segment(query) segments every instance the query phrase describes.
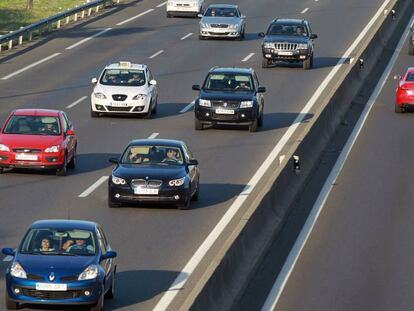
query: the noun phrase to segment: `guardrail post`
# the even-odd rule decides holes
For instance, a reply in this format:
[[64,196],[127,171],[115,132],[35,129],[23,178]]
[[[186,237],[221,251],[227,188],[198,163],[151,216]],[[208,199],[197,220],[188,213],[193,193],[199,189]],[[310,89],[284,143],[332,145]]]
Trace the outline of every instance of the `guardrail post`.
[[2,50],[2,44],[0,44],[0,54]]
[[92,13],[92,8],[89,8],[88,11],[88,15],[89,17]]
[[67,16],[66,18],[66,22],[64,23],[68,24],[70,20],[70,16]]
[[33,37],[33,32],[31,31],[29,32],[28,41],[32,41]]
[[9,50],[11,50],[13,46],[13,41],[11,40],[9,40],[8,47]]
[[[23,41],[23,35],[20,35],[18,41],[18,45],[22,45]],[[23,27],[20,27],[21,30]]]
[[49,23],[48,25],[47,32],[51,32],[52,28],[53,24],[52,26],[52,23]]
[[99,11],[99,5],[98,5],[95,10],[95,13],[98,13]]
[[57,23],[57,29],[60,29],[61,27],[61,20],[58,20]]
[[83,19],[85,15],[85,11],[83,10],[82,9],[81,15],[81,19]]

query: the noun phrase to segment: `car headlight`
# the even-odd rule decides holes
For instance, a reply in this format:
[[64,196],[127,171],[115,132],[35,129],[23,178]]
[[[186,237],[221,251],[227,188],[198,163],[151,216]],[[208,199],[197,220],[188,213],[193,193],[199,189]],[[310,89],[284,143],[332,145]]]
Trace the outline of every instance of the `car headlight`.
[[177,186],[181,186],[183,185],[185,181],[185,177],[182,178],[173,180],[170,180],[169,182],[169,186],[173,187],[175,186],[179,187]]
[[141,100],[141,101],[146,99],[147,95],[145,94],[139,94],[135,96],[131,99],[136,100]]
[[52,146],[45,149],[45,152],[48,153],[55,153],[59,152],[59,145],[54,145],[56,146]]
[[211,101],[209,100],[199,99],[199,105],[205,107],[211,107]]
[[27,279],[27,275],[25,271],[21,265],[17,262],[13,262],[13,263],[10,269],[10,274],[14,277],[18,278]]
[[125,179],[117,177],[113,175],[112,176],[112,182],[117,185],[125,185],[126,183]]
[[236,29],[240,26],[237,24],[230,24],[229,27],[231,29]]
[[97,265],[93,264],[91,265],[90,265],[79,275],[78,280],[88,280],[95,279],[98,275],[98,269]]
[[249,108],[253,107],[253,101],[242,101],[240,107],[241,108]]
[[269,49],[273,48],[274,47],[273,43],[269,42],[264,42],[263,45],[264,48]]
[[0,144],[0,151],[10,152],[8,151],[10,151],[9,147],[3,144]]
[[106,97],[103,93],[99,92],[95,92],[97,93],[94,93],[94,96],[99,99],[106,99]]
[[209,24],[201,22],[200,23],[201,28],[209,28]]
[[308,48],[308,44],[305,43],[305,44],[302,43],[297,45],[297,49],[307,49]]

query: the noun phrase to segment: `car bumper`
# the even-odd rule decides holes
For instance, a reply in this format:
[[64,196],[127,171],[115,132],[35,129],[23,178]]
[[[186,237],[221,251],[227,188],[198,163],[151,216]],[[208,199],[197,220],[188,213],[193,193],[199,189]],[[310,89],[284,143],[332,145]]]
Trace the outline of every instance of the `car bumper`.
[[[6,283],[8,295],[11,300],[19,303],[36,304],[65,305],[88,305],[95,304],[98,300],[102,293],[100,284],[97,280],[85,281],[67,282],[67,291],[44,291],[36,290],[36,285],[37,281],[15,278],[8,275]],[[91,294],[86,295],[86,291]],[[16,291],[20,291],[17,294]]]
[[311,55],[310,56],[310,51],[307,49],[303,50],[283,51],[279,51],[272,49],[264,49],[262,50],[263,56],[264,58],[273,61],[303,61],[308,59]]
[[167,6],[166,10],[168,14],[175,16],[192,16],[197,17],[200,11],[200,8],[198,7],[183,7],[171,6]]
[[17,158],[23,155],[18,153],[12,152],[0,152],[0,167],[5,168],[18,168],[41,169],[54,169],[58,168],[62,166],[64,161],[64,153],[43,153],[29,154],[25,156],[36,156],[36,159],[28,159],[22,160]]
[[216,113],[216,108],[211,108],[197,107],[195,110],[195,117],[203,123],[208,124],[234,123],[242,125],[248,125],[258,118],[258,112],[254,109],[248,109],[250,108],[242,109],[238,108],[233,110],[235,114],[220,114]]
[[410,105],[408,106],[410,106],[414,105],[414,94],[412,95],[408,95],[407,93],[403,92],[398,92],[396,98],[396,105],[400,106],[401,107]]
[[92,111],[100,113],[113,114],[144,114],[148,113],[150,105],[149,100],[123,103],[124,102],[114,103],[113,101],[102,99],[96,99],[92,94],[91,99],[91,107]]
[[235,38],[240,37],[241,33],[240,34],[240,29],[228,29],[228,28],[224,30],[223,29],[205,28],[201,28],[200,31],[200,36],[205,37],[224,38]]

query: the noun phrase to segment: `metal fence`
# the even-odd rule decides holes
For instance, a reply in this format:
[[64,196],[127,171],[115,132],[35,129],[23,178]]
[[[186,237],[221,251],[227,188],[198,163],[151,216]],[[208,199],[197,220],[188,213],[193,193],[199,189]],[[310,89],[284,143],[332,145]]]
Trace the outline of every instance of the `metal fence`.
[[24,41],[31,41],[36,36],[40,36],[42,33],[49,32],[54,29],[60,29],[64,25],[77,21],[91,15],[108,6],[111,6],[120,2],[120,0],[96,0],[85,4],[44,19],[37,22],[4,35],[0,36],[0,52],[4,49],[10,50],[17,45],[22,45]]

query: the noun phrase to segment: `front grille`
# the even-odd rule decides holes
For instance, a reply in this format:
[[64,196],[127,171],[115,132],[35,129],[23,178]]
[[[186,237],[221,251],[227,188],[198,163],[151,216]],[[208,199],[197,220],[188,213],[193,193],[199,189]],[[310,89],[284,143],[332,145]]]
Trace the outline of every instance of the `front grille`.
[[277,50],[285,51],[289,51],[296,50],[297,48],[297,44],[295,43],[274,43],[274,48]]
[[[211,101],[213,109],[214,108],[222,108],[235,109],[239,108],[240,102],[234,101]],[[226,103],[226,105],[223,104]]]
[[16,148],[12,150],[15,152],[18,153],[41,153],[41,149],[24,148]]
[[227,24],[211,24],[209,25],[213,28],[227,28],[230,26]]
[[59,279],[62,281],[77,281],[79,276],[77,275],[73,275],[71,276],[64,276]]
[[162,183],[162,181],[160,180],[149,180],[147,181],[143,179],[135,179],[131,181],[131,185],[134,187],[142,187],[153,188],[157,188],[161,187]]
[[223,121],[235,121],[239,118],[235,115],[232,115],[218,114],[213,113],[212,115],[212,119],[214,120]]
[[117,107],[107,106],[108,111],[113,112],[129,112],[131,109],[131,107]]
[[121,94],[116,94],[112,95],[113,100],[118,101],[125,101],[127,97],[127,95]]
[[35,289],[22,288],[22,295],[38,299],[51,300],[55,300],[70,299],[77,298],[81,297],[84,290],[79,290],[57,291],[39,291]]
[[189,5],[191,4],[185,4],[177,3],[176,6],[187,7],[191,6]]
[[31,280],[40,281],[45,279],[43,277],[39,275],[32,274],[28,273],[30,274],[27,274],[27,279],[29,280]]

